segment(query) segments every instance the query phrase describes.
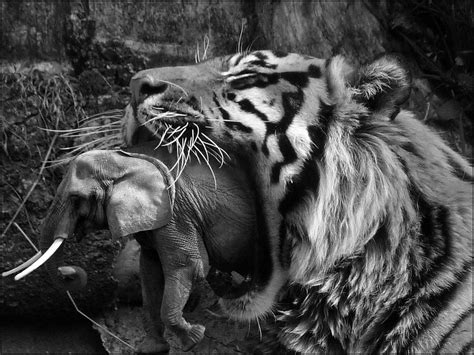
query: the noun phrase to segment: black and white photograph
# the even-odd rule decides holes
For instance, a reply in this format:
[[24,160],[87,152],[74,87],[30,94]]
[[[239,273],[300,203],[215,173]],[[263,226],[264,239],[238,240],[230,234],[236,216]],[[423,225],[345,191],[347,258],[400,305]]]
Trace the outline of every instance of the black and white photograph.
[[474,2],[467,0],[0,0],[0,354],[473,354],[473,229]]

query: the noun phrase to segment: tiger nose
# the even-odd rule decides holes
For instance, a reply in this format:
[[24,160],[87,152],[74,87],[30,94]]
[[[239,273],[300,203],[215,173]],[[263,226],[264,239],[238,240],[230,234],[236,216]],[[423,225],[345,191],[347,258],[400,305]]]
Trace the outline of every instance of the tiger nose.
[[142,76],[136,76],[132,78],[130,84],[130,88],[132,96],[132,102],[136,105],[138,105],[144,101],[148,97],[152,95],[164,93],[168,89],[168,84],[158,79],[156,79],[149,75]]

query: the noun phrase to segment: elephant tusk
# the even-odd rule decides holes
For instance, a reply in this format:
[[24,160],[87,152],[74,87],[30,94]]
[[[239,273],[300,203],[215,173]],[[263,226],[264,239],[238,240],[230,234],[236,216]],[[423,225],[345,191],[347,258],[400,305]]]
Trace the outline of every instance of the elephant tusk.
[[38,259],[42,254],[41,250],[40,252],[39,250],[34,256],[20,265],[8,271],[6,271],[2,273],[2,277],[6,277],[10,275],[14,274],[26,268]]
[[63,242],[65,238],[58,238],[54,240],[54,241],[45,253],[31,265],[26,269],[20,273],[13,278],[17,281],[26,276],[35,270],[43,264],[56,252]]

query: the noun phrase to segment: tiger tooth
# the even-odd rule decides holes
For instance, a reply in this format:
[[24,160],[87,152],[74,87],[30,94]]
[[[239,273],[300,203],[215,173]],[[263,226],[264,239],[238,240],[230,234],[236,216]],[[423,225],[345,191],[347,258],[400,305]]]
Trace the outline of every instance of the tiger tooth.
[[239,272],[233,271],[231,273],[232,280],[236,285],[240,285],[241,284],[245,281],[245,277],[238,273]]

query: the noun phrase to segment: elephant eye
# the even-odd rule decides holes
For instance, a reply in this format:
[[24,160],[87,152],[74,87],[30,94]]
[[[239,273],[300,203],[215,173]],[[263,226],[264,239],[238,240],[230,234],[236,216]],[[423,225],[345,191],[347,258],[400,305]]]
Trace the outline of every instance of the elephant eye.
[[79,207],[80,201],[81,198],[77,195],[70,195],[69,198],[70,203],[72,204],[75,209]]
[[89,206],[89,201],[81,196],[75,194],[71,194],[73,195],[70,195],[70,202],[72,206],[72,208],[78,215],[82,217],[86,217],[88,215],[89,211],[88,204]]

